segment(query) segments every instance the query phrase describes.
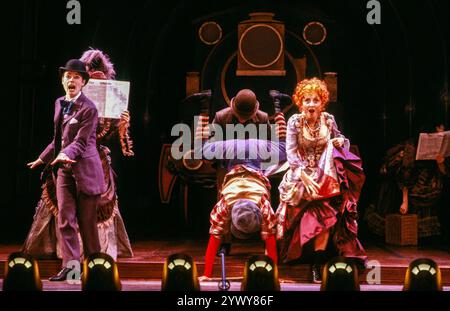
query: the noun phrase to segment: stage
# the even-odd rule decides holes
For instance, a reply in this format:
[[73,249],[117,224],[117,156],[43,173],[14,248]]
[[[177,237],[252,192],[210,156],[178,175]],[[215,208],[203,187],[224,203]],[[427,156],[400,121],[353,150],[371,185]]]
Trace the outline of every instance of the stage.
[[[160,290],[163,265],[166,257],[174,253],[187,253],[194,257],[200,275],[203,270],[206,241],[185,240],[154,240],[133,243],[134,258],[118,258],[119,273],[124,291],[149,291]],[[422,246],[416,247],[408,247],[390,246],[373,242],[365,245],[368,255],[369,265],[375,265],[375,261],[379,261],[381,282],[377,284],[368,283],[367,274],[373,271],[370,267],[360,274],[361,290],[376,291],[401,291],[406,270],[409,264],[413,259],[427,257],[437,262],[441,269],[444,290],[450,290],[450,253],[435,248]],[[232,244],[231,254],[226,257],[226,274],[231,283],[231,290],[239,290],[245,261],[253,254],[260,254],[264,251],[262,242],[252,241],[237,241]],[[308,264],[287,265],[283,264],[279,266],[279,276],[282,290],[291,291],[318,291],[320,286],[312,283]],[[68,290],[80,290],[81,286],[76,284],[72,285],[62,282],[47,282],[48,277],[58,272],[60,268],[60,260],[54,259],[52,260],[39,260],[40,273],[43,280],[43,289],[51,291]],[[4,276],[5,262],[9,253],[21,250],[19,245],[1,245],[0,250],[0,284]],[[216,257],[212,282],[201,282],[202,290],[218,290],[217,284],[220,276],[220,258]]]

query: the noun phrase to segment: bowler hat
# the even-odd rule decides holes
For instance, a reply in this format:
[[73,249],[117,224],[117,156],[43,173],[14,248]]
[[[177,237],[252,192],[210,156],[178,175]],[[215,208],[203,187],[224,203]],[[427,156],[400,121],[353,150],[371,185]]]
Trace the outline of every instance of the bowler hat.
[[85,63],[77,59],[72,59],[67,62],[65,66],[59,68],[59,72],[61,76],[67,71],[71,71],[80,73],[85,81],[86,85],[89,79],[89,74],[86,70],[86,66]]
[[231,224],[230,228],[232,235],[237,238],[244,239],[248,239],[256,233],[261,230],[262,216],[261,211],[259,207],[253,202],[249,200],[245,199],[240,199],[235,202],[232,209]]
[[256,113],[259,107],[259,103],[254,92],[249,89],[244,89],[239,91],[235,97],[231,101],[231,106],[235,114],[242,119],[248,120],[253,117]]

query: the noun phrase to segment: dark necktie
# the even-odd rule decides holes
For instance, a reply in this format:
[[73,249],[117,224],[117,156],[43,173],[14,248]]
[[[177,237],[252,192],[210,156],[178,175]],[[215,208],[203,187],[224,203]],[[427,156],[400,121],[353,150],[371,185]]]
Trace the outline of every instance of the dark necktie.
[[57,156],[61,149],[61,143],[62,127],[62,123],[65,115],[69,114],[74,102],[73,101],[61,100],[60,102],[61,108],[60,115],[58,119],[58,124],[56,125],[55,142],[55,150],[54,148],[55,157]]
[[60,104],[62,109],[62,114],[65,115],[69,114],[72,107],[74,103],[73,101],[61,100]]

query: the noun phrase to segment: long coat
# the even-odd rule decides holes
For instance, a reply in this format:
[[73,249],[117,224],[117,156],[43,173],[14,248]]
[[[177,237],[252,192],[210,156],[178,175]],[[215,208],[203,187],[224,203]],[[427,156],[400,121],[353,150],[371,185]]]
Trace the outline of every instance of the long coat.
[[[77,191],[90,195],[101,194],[105,189],[104,177],[102,165],[96,145],[96,132],[98,120],[98,112],[94,103],[82,93],[74,103],[69,115],[64,118],[61,123],[60,118],[63,118],[60,102],[66,98],[62,97],[58,98],[55,102],[54,127],[54,134],[52,142],[46,148],[39,157],[44,163],[49,163],[57,156],[55,148],[55,140],[58,133],[61,133],[61,152],[65,154],[71,159],[77,161],[71,165],[73,174],[77,185]],[[62,123],[61,131],[56,127]]]

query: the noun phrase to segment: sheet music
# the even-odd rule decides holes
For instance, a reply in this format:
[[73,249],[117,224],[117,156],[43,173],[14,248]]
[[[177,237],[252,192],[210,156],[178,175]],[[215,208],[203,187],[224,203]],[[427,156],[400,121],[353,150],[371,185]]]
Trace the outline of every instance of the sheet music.
[[416,160],[435,160],[439,154],[445,157],[450,156],[450,130],[445,132],[427,133],[420,133],[419,138],[418,145],[416,155]]
[[83,92],[87,97],[93,101],[97,108],[100,117],[119,119],[122,112],[128,108],[130,82],[126,81],[108,80],[90,79],[87,85],[83,87]]

